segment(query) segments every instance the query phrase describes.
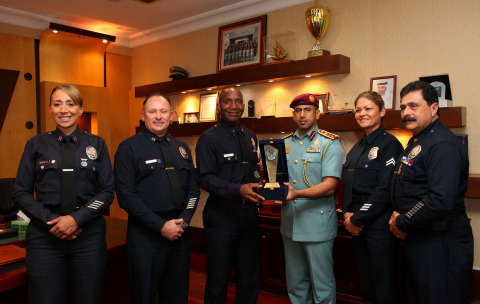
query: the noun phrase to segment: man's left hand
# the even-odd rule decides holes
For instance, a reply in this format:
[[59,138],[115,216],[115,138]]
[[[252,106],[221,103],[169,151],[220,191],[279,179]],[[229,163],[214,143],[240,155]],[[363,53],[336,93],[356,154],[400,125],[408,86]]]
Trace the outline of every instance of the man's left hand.
[[363,228],[363,225],[359,227],[350,222],[351,215],[352,217],[354,213],[348,212],[344,214],[344,224],[348,232],[349,231],[352,235],[356,236],[360,236],[359,235]]
[[244,200],[249,201],[255,203],[259,203],[264,202],[265,198],[253,190],[255,189],[262,188],[265,183],[265,180],[263,180],[258,183],[254,183],[242,184],[240,188],[240,194]]
[[403,240],[405,240],[407,233],[404,232],[399,229],[396,225],[396,218],[400,215],[398,212],[394,211],[389,221],[390,229],[393,234],[399,238]]

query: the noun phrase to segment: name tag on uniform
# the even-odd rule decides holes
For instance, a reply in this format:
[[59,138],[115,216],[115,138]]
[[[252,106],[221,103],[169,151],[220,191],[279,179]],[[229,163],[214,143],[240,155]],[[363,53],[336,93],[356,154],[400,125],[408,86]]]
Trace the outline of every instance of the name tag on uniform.
[[157,162],[157,159],[151,159],[153,160],[148,160],[144,162],[147,164],[149,164]]
[[226,158],[235,156],[234,155],[233,153],[228,153],[230,154],[224,154],[225,159]]

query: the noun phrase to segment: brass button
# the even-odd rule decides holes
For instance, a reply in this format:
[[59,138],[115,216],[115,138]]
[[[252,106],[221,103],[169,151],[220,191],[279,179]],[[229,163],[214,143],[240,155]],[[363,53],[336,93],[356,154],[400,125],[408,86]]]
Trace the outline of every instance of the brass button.
[[296,184],[296,180],[293,180],[293,184]]
[[297,200],[294,200],[294,204],[298,203],[297,202]]
[[298,160],[295,160],[294,163],[297,164],[298,162]]
[[323,214],[324,213],[323,210],[319,213]]
[[311,162],[313,160],[310,159],[307,161]]
[[301,145],[303,145],[303,142],[298,143]]

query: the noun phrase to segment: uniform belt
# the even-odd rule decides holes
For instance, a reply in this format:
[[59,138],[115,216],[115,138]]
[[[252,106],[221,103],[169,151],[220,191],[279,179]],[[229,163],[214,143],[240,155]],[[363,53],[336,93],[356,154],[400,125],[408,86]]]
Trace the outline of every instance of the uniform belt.
[[178,216],[181,212],[180,210],[171,210],[173,211],[161,212],[155,212],[158,216],[162,217],[165,220],[171,220],[177,218]]

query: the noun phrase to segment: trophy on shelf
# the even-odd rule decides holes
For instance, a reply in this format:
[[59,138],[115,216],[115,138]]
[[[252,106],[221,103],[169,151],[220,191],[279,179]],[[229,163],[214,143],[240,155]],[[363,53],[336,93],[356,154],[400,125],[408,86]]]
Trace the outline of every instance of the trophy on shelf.
[[286,159],[286,153],[284,139],[270,139],[268,140],[260,140],[259,143],[261,156],[267,182],[264,187],[258,189],[258,193],[263,196],[267,200],[285,200],[288,193],[288,187],[283,184],[284,182],[288,182],[288,169]]
[[327,30],[329,22],[330,16],[330,11],[328,7],[319,4],[319,0],[315,0],[315,4],[307,9],[305,13],[307,26],[313,37],[317,40],[311,51],[308,51],[308,57],[312,57],[326,55],[330,54],[320,42],[321,38],[323,37]]

